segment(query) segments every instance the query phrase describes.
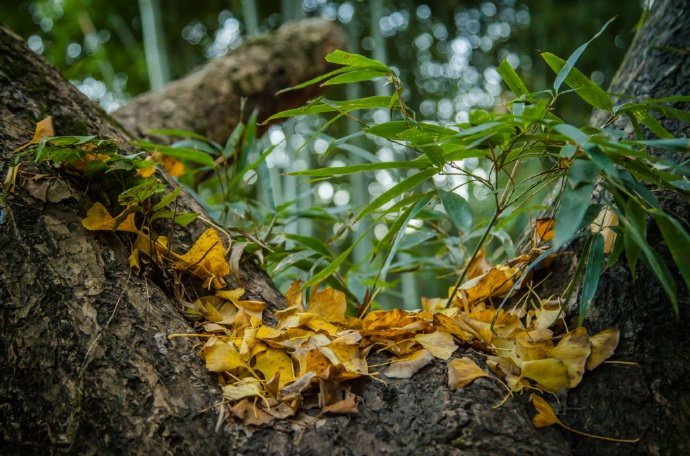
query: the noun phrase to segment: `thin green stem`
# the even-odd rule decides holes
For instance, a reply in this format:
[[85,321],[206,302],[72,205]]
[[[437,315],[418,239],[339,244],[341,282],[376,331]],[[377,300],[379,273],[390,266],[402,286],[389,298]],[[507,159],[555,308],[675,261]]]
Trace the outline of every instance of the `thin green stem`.
[[449,307],[460,286],[463,282],[471,265],[477,257],[496,222],[500,213],[500,208],[497,208],[484,231],[468,262],[465,266],[460,276],[454,286],[453,290],[448,299],[445,306],[447,308]]

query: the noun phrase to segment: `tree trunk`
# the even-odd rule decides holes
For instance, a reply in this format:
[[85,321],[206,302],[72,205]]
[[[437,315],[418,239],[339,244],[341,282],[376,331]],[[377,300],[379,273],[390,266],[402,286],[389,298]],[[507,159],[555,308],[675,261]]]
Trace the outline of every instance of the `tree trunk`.
[[[451,392],[447,387],[446,366],[437,362],[411,379],[380,382],[364,379],[354,382],[353,391],[364,399],[355,417],[325,417],[304,430],[284,421],[273,428],[247,428],[227,419],[217,382],[206,372],[189,337],[169,341],[166,334],[192,331],[190,325],[182,318],[161,279],[130,274],[127,266],[128,240],[119,235],[84,232],[80,222],[84,212],[83,202],[71,199],[58,203],[40,203],[20,188],[0,209],[0,323],[2,334],[0,345],[0,421],[4,451],[13,455],[39,451],[87,453],[267,454],[567,454],[573,450],[620,453],[683,449],[682,421],[667,433],[650,432],[641,446],[597,446],[554,429],[535,430],[530,422],[531,410],[524,397],[514,399],[495,411],[490,407],[501,401],[504,392],[495,383],[481,379],[463,390]],[[655,346],[647,345],[657,337],[668,339],[669,354],[639,368],[604,366],[587,378],[569,399],[568,422],[596,432],[598,426],[611,426],[611,434],[661,427],[666,409],[688,418],[686,401],[663,410],[654,400],[653,376],[667,376],[671,359],[688,361],[687,338],[672,337],[672,331],[681,332],[658,291],[643,288],[651,282],[643,276],[633,281],[617,268],[604,279],[595,311],[609,310],[610,316],[593,319],[591,326],[619,325],[623,330],[623,353],[642,346],[651,359]],[[93,134],[122,140],[131,135],[86,99],[6,29],[0,28],[0,118],[4,119],[0,137],[0,175],[5,175],[10,151],[30,139],[36,122],[47,115],[54,116],[57,134]],[[239,284],[247,287],[251,295],[278,309],[284,302],[255,264],[245,260]],[[664,22],[671,2],[659,4],[645,26],[646,34],[673,29]],[[639,375],[640,397],[625,395],[625,380],[632,377],[631,370]],[[688,79],[686,60],[673,73],[678,91]],[[634,415],[641,404],[649,404],[658,414]],[[647,65],[639,78],[651,78],[656,69]],[[667,18],[681,25],[683,16],[675,10]],[[667,328],[669,334],[640,332],[651,328]],[[624,299],[604,299],[625,290]],[[622,398],[614,403],[609,399],[620,392]],[[194,209],[194,203],[186,198],[184,204]],[[669,402],[680,397],[665,394]],[[167,124],[176,127],[199,129],[191,126]],[[591,422],[593,417],[607,423]]]
[[[687,333],[690,320],[688,290],[679,287],[679,302],[680,318],[676,320],[669,300],[652,272],[647,267],[639,268],[636,278],[631,277],[624,259],[603,274],[595,301],[588,314],[585,326],[595,331],[613,326],[621,329],[621,341],[615,358],[637,362],[635,366],[605,365],[592,372],[568,398],[566,420],[572,426],[604,435],[615,435],[624,431],[626,435],[643,437],[638,446],[619,445],[588,439],[576,439],[572,446],[577,454],[690,454],[690,338]],[[687,95],[690,83],[690,0],[664,0],[655,2],[645,23],[637,35],[611,87],[611,92],[633,96],[657,98],[678,95]],[[690,207],[679,197],[666,194],[659,197],[664,207],[687,227],[690,222]],[[648,234],[649,243],[662,252],[667,265],[674,264],[655,225],[650,224]],[[678,136],[690,137],[690,127],[686,124],[662,119],[666,128]],[[687,156],[679,154],[665,154],[665,158],[678,162],[686,160]],[[676,273],[676,284],[683,284],[682,278]]]
[[254,109],[259,109],[261,118],[267,117],[266,113],[275,113],[290,105],[298,106],[315,93],[314,89],[286,93],[280,96],[274,94],[281,89],[292,86],[324,73],[330,69],[324,57],[328,52],[345,46],[347,41],[344,32],[329,22],[317,19],[284,24],[275,34],[261,38],[252,39],[228,55],[215,59],[189,75],[166,86],[161,90],[149,92],[136,97],[112,115],[127,129],[141,138],[149,130],[159,128],[174,128],[194,131],[222,144],[240,119],[242,98],[246,98],[245,121]]

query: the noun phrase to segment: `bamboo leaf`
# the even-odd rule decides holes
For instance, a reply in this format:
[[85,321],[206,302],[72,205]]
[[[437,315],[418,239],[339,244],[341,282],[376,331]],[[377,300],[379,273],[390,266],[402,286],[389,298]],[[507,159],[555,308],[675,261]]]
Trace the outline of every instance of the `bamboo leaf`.
[[354,221],[360,220],[365,216],[374,211],[387,202],[415,187],[435,175],[438,171],[433,168],[426,169],[402,181],[370,202],[357,216]]
[[450,219],[459,231],[467,233],[473,228],[473,213],[467,201],[461,196],[456,193],[442,190],[438,190],[439,197]]
[[322,84],[324,86],[353,83],[371,80],[386,76],[388,73],[380,70],[363,69],[348,72],[337,76],[329,80]]
[[507,59],[504,59],[498,67],[497,70],[498,72],[514,94],[518,97],[525,95],[529,92],[525,84],[518,75],[510,64]]
[[574,66],[588,46],[590,44],[603,33],[608,26],[615,18],[612,18],[604,24],[604,25],[592,38],[582,45],[577,48],[569,57],[567,61],[560,71],[559,71],[554,83],[554,89],[558,92],[563,82],[566,81],[571,71],[573,70]]
[[599,233],[594,235],[594,239],[590,246],[587,256],[585,272],[583,278],[582,290],[580,299],[579,314],[578,320],[580,325],[583,323],[586,313],[597,290],[604,263],[604,239],[603,234]]
[[681,224],[674,218],[660,210],[654,210],[652,213],[656,223],[659,228],[673,258],[685,282],[687,289],[690,290],[690,236]]
[[[613,103],[609,95],[600,87],[575,68],[572,68],[565,79],[566,84],[573,89],[578,96],[591,105],[599,109],[610,111],[613,109]],[[564,67],[566,63],[564,60],[548,52],[540,54],[549,67],[556,72],[560,72]]]

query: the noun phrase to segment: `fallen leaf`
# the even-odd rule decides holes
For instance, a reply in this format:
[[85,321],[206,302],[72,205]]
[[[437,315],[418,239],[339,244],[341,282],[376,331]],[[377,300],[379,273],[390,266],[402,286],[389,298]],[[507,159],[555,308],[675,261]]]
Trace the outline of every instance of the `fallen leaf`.
[[558,358],[565,364],[570,382],[569,387],[573,388],[580,383],[584,374],[586,361],[590,357],[591,349],[591,344],[585,328],[579,327],[565,335],[551,351],[551,356]]
[[613,249],[617,235],[616,231],[612,229],[619,225],[619,219],[614,209],[609,206],[604,206],[594,220],[590,225],[590,231],[593,233],[601,233],[604,239],[604,245],[603,250],[605,254],[609,254]]
[[258,379],[251,377],[246,377],[232,384],[226,385],[222,387],[223,395],[226,398],[230,400],[237,401],[249,397],[263,397],[261,383]]
[[568,371],[565,365],[560,359],[554,358],[547,358],[545,359],[527,361],[523,362],[521,368],[522,376],[533,380],[549,392],[556,392],[569,386],[570,381],[568,375]]
[[484,249],[481,249],[477,254],[474,259],[467,267],[466,278],[469,280],[485,274],[491,270],[493,266],[486,258],[486,253]]
[[242,296],[243,296],[245,292],[243,288],[237,288],[232,290],[218,290],[215,295],[219,297],[228,301],[235,302],[239,301]]
[[541,218],[536,220],[535,224],[535,228],[533,234],[533,246],[536,247],[551,240],[554,236],[554,232],[555,220],[552,218]]
[[94,231],[99,230],[112,231],[114,230],[138,233],[134,219],[134,213],[130,213],[124,216],[124,212],[115,217],[111,216],[107,209],[100,203],[96,202],[88,209],[86,218],[82,220],[82,225],[88,230]]
[[511,291],[514,284],[513,277],[517,276],[517,269],[501,265],[497,265],[488,272],[478,276],[464,283],[459,287],[465,294],[468,304],[471,304],[488,299],[489,297],[496,298],[502,297]]
[[591,343],[591,352],[586,364],[586,368],[591,371],[613,355],[618,345],[620,337],[620,333],[618,329],[612,328],[608,328],[590,337],[589,339]]
[[390,364],[384,375],[390,378],[410,378],[417,372],[432,361],[434,357],[428,350],[424,349],[419,350],[396,360]]
[[173,268],[182,271],[188,271],[205,281],[204,286],[208,288],[212,285],[216,289],[222,289],[225,285],[224,277],[230,274],[230,267],[225,257],[225,251],[221,240],[216,230],[210,227],[200,236],[186,254],[178,256],[178,260],[173,264]]
[[434,356],[441,359],[445,360],[449,359],[452,354],[458,347],[455,343],[452,335],[443,331],[437,331],[427,334],[417,334],[414,339]]
[[317,373],[310,371],[303,374],[281,390],[281,394],[285,396],[293,394],[301,394],[304,390],[310,386],[312,381],[315,377]]
[[209,371],[218,372],[230,371],[239,367],[247,367],[246,363],[242,360],[239,353],[235,347],[217,339],[213,338],[208,341],[201,351],[202,358],[206,360],[206,367]]
[[307,312],[315,314],[330,322],[345,322],[345,313],[347,305],[345,295],[343,292],[330,288],[313,293],[309,300],[307,307]]
[[267,413],[260,408],[249,402],[249,399],[243,399],[232,407],[231,410],[234,416],[241,420],[243,425],[265,426],[269,425],[275,421],[275,417]]
[[358,346],[331,343],[328,347],[318,347],[319,351],[334,365],[340,364],[349,372],[359,374],[368,374],[368,366],[366,360],[361,355]]
[[158,152],[154,152],[152,155],[153,158],[160,163],[170,176],[175,177],[183,176],[185,174],[186,170],[185,166],[182,161],[174,157],[162,154]]
[[356,400],[356,396],[349,392],[347,392],[344,399],[322,408],[322,412],[331,414],[342,415],[346,414],[350,415],[358,413],[358,405]]
[[279,374],[280,376],[278,385],[281,389],[295,379],[292,361],[285,351],[276,349],[269,349],[258,354],[255,358],[255,362],[254,369],[262,373],[265,380],[270,380],[274,375]]
[[453,359],[448,362],[448,387],[453,390],[463,388],[476,379],[482,377],[489,377],[472,359],[466,357],[458,359]]
[[553,409],[546,400],[534,393],[529,396],[533,405],[537,411],[537,414],[532,419],[534,427],[539,429],[556,424],[561,424]]
[[285,294],[286,300],[289,308],[294,307],[298,308],[299,310],[303,310],[302,295],[301,289],[302,287],[302,281],[298,280],[294,280],[291,284]]

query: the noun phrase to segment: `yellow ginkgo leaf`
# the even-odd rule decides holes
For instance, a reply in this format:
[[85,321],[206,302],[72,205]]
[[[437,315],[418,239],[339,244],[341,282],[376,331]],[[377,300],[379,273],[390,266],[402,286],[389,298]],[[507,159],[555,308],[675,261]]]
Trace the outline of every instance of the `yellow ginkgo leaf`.
[[435,357],[445,360],[449,359],[452,354],[458,347],[455,343],[452,335],[443,331],[437,331],[427,334],[417,334],[414,339],[423,347],[429,351]]
[[555,347],[551,350],[551,356],[560,359],[565,365],[567,369],[570,382],[568,387],[573,388],[581,382],[585,369],[585,363],[590,356],[591,348],[590,340],[585,328],[579,327],[564,336]]
[[123,219],[123,213],[114,218],[101,203],[96,202],[88,209],[86,218],[82,220],[82,226],[88,230],[94,231],[98,230],[111,231],[116,230],[138,233],[134,219],[134,213],[130,213]]
[[151,176],[155,173],[156,169],[154,166],[150,166],[142,168],[141,168],[136,172],[137,176],[144,178],[146,178]]
[[465,357],[458,359],[453,359],[448,362],[448,385],[452,390],[463,388],[476,379],[482,377],[487,377],[487,374],[471,359],[467,357]]
[[434,319],[436,326],[442,328],[447,332],[465,341],[472,341],[475,337],[475,331],[461,320],[459,319],[455,319],[443,314],[435,314]]
[[219,290],[216,292],[216,296],[220,297],[228,301],[235,302],[239,300],[243,296],[245,292],[243,288],[238,288],[231,290]]
[[230,273],[230,267],[225,257],[225,251],[221,240],[216,230],[212,228],[208,228],[197,240],[187,253],[178,257],[178,261],[173,264],[173,268],[182,271],[189,271],[196,276],[204,280],[206,286],[213,285],[214,288],[219,289],[223,288],[225,284],[224,277]]
[[280,390],[289,383],[295,380],[293,364],[291,358],[287,355],[285,351],[276,349],[269,349],[256,355],[255,360],[254,370],[262,373],[265,380],[269,380],[279,373],[279,379],[278,383]]
[[620,336],[619,330],[615,328],[608,328],[590,337],[591,347],[591,352],[586,364],[586,368],[591,371],[612,356],[619,342]]
[[536,247],[543,243],[550,241],[554,237],[554,232],[555,220],[552,218],[541,218],[536,220],[535,224],[535,228],[533,234],[533,245]]
[[241,367],[247,367],[246,363],[242,360],[238,351],[234,346],[218,340],[215,338],[211,338],[201,351],[201,355],[205,359],[207,370],[214,372],[220,372],[229,371]]
[[247,397],[257,396],[258,397],[262,397],[263,389],[259,380],[252,377],[247,377],[233,384],[224,386],[222,388],[224,397],[230,400],[237,401]]
[[410,378],[417,372],[433,360],[433,356],[427,349],[420,349],[401,358],[391,363],[385,373],[386,376],[390,378]]
[[439,298],[431,298],[421,297],[422,305],[422,309],[425,311],[435,312],[439,312],[445,309],[445,306],[447,299]]
[[523,377],[533,380],[549,392],[556,392],[569,386],[570,381],[568,375],[568,371],[565,365],[560,359],[554,358],[546,358],[546,359],[527,361],[523,362],[521,368]]
[[532,393],[530,397],[533,405],[537,411],[537,413],[533,418],[533,425],[537,428],[542,428],[557,424],[561,424],[559,419],[557,417],[554,410],[546,400],[536,394]]
[[34,135],[29,144],[36,144],[46,137],[54,136],[55,135],[52,116],[48,116],[42,120],[37,123]]
[[472,304],[486,299],[490,297],[496,298],[505,296],[512,289],[517,272],[516,268],[501,265],[497,265],[488,272],[478,276],[466,282],[459,287],[464,291],[468,304]]
[[186,171],[185,165],[177,158],[162,154],[158,152],[154,152],[152,155],[153,158],[160,163],[170,176],[177,177],[184,175]]
[[248,300],[240,300],[233,303],[239,309],[241,309],[249,315],[256,318],[261,319],[263,310],[265,309],[266,305],[263,301]]
[[358,347],[351,345],[335,344],[331,343],[328,347],[319,347],[319,351],[334,365],[342,365],[348,372],[360,374],[368,374],[368,366],[366,360],[362,357]]
[[302,295],[302,290],[301,292],[302,285],[302,281],[298,280],[294,280],[291,284],[285,294],[286,300],[289,308],[294,306],[298,308],[299,310],[303,310]]
[[331,288],[327,288],[313,294],[309,299],[307,308],[307,312],[315,314],[330,322],[345,322],[345,313],[347,305],[345,295],[343,292]]

